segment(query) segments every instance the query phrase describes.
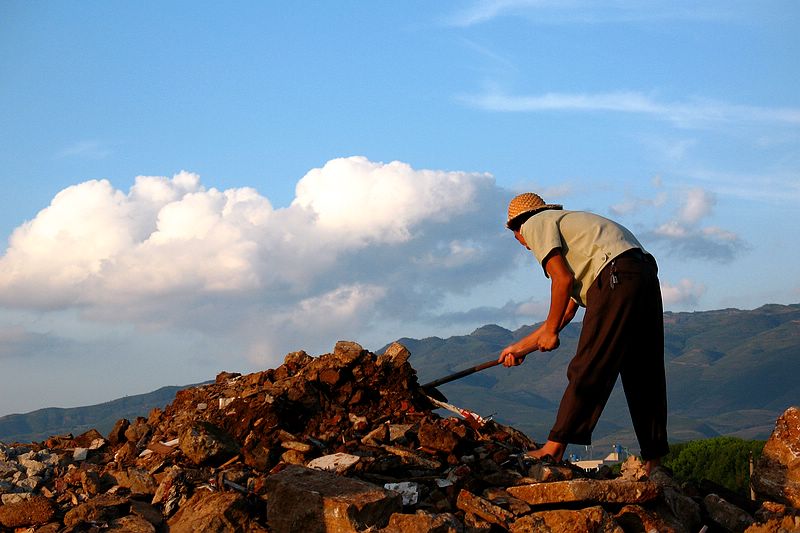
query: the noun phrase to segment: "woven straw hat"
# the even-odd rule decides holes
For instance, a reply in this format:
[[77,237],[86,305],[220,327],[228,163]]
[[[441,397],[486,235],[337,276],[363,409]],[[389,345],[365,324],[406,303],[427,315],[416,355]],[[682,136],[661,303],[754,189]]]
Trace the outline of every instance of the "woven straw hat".
[[508,219],[506,225],[509,229],[513,226],[515,221],[525,215],[530,213],[532,215],[546,209],[562,209],[564,206],[557,204],[546,204],[540,196],[534,193],[523,193],[513,198],[509,204],[508,211]]

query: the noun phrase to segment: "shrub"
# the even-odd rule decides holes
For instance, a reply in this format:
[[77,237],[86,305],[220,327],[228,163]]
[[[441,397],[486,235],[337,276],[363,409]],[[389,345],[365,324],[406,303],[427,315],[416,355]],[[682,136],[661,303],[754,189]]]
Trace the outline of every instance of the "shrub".
[[689,481],[699,483],[705,479],[723,486],[742,495],[747,495],[749,491],[749,456],[753,455],[754,461],[761,453],[766,441],[751,441],[724,436],[670,445],[670,453],[662,460],[662,464],[673,471],[675,479],[682,482]]

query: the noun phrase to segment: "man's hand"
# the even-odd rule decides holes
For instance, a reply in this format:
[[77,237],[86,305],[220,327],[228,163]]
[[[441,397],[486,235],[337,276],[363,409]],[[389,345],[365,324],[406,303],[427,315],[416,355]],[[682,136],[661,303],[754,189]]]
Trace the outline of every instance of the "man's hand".
[[540,330],[538,337],[538,347],[539,351],[546,352],[554,350],[558,348],[560,344],[559,336],[557,332],[549,332],[545,330]]
[[521,364],[525,360],[525,355],[515,355],[514,351],[509,349],[512,347],[506,347],[501,354],[497,360],[504,366],[508,367],[517,366]]

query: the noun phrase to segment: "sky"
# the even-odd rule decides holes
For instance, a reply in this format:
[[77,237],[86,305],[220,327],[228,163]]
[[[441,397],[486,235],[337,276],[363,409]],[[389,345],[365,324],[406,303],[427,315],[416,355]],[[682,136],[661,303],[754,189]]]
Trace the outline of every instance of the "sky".
[[613,1],[551,0],[360,2],[194,2],[0,1],[0,415],[43,408],[89,405],[166,386],[202,382],[222,371],[251,372],[279,366],[288,352],[329,353],[338,340],[353,340],[374,351],[397,338],[462,335],[490,322],[511,329],[545,319],[550,284],[533,258],[503,226],[511,197],[530,190],[568,209],[592,211],[625,224],[658,260],[665,310],[679,312],[800,303],[800,221],[800,4],[792,1]]

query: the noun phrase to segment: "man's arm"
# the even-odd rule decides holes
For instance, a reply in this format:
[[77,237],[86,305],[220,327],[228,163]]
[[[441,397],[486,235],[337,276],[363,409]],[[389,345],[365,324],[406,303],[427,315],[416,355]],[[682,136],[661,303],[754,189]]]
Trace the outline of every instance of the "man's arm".
[[[549,351],[557,348],[559,344],[558,334],[563,327],[575,315],[575,309],[571,306],[575,303],[570,297],[574,279],[574,275],[567,265],[559,247],[550,252],[543,262],[545,270],[551,280],[551,291],[550,306],[547,318],[542,328],[542,332],[539,338],[539,350],[544,351]],[[569,312],[573,313],[565,323]]]
[[504,366],[515,366],[521,363],[526,355],[536,350],[549,351],[556,349],[559,344],[558,332],[570,322],[576,313],[578,305],[570,296],[574,280],[574,276],[565,261],[560,248],[555,248],[544,260],[544,268],[551,280],[551,295],[548,316],[544,324],[526,337],[504,349],[498,359]]

